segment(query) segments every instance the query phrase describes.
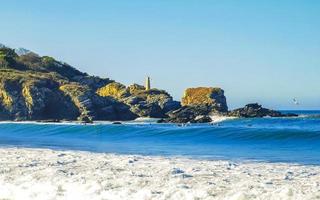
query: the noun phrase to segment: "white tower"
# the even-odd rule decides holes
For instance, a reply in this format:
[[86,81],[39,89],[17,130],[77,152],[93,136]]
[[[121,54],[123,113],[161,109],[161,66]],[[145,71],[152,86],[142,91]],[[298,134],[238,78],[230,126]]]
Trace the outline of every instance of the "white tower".
[[146,80],[145,88],[147,91],[151,89],[150,77],[147,77]]

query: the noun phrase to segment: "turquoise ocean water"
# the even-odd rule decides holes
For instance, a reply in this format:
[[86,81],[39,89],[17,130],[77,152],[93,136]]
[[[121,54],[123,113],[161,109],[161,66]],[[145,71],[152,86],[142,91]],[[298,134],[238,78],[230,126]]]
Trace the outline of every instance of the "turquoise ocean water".
[[166,156],[184,156],[199,159],[217,159],[249,161],[284,162],[302,164],[311,164],[320,165],[320,111],[293,111],[301,115],[296,118],[273,118],[251,119],[233,119],[214,124],[200,124],[184,126],[180,126],[175,124],[165,124],[131,123],[118,125],[101,123],[91,125],[71,124],[51,124],[29,123],[8,123],[4,122],[0,123],[0,147],[15,147],[44,148],[64,150],[77,150],[123,154],[132,154]]

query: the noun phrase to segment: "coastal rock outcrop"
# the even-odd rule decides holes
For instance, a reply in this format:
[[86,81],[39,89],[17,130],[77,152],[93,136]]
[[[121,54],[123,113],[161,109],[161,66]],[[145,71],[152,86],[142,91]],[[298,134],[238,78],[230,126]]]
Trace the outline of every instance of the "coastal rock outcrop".
[[251,103],[253,104],[248,104],[242,108],[236,109],[232,111],[229,112],[228,115],[234,117],[252,118],[271,117],[291,117],[296,116],[298,115],[292,114],[284,114],[278,111],[273,110],[265,108],[264,108],[260,105],[257,103]]
[[36,74],[23,73],[18,71],[0,71],[0,116],[1,120],[28,120],[51,119],[71,119],[77,116],[78,112],[74,104],[68,100],[68,99],[62,92],[58,90],[58,83],[53,80],[50,76],[44,76],[46,75],[39,76]]
[[97,89],[102,87],[110,83],[113,83],[114,81],[107,78],[102,78],[95,76],[75,76],[74,78],[73,76],[71,81],[79,83],[81,85],[85,85],[92,89],[93,90],[97,90]]
[[196,88],[190,88],[186,89],[184,95],[182,99],[182,105],[184,106],[179,109],[175,109],[169,112],[168,113],[169,118],[162,120],[162,122],[181,123],[206,123],[212,121],[209,115],[217,114],[222,115],[227,113],[228,109],[226,101],[226,97],[224,96],[224,92],[221,88],[205,87],[200,87]]
[[89,87],[83,86],[76,84],[67,84],[61,86],[60,89],[71,98],[75,105],[79,108],[80,115],[77,119],[81,121],[104,120],[108,120],[112,121],[119,120],[125,121],[126,120],[133,120],[138,116],[131,112],[129,106],[126,105],[110,97],[102,97],[94,93]]
[[228,108],[224,91],[220,88],[207,87],[189,88],[186,90],[181,103],[174,100],[168,92],[150,87],[150,81],[147,88],[141,85],[134,84],[127,87],[122,84],[109,79],[89,75],[80,71],[66,63],[58,61],[51,57],[47,56],[40,56],[33,52],[22,49],[16,50],[0,45],[0,120],[29,120],[46,121],[77,120],[85,122],[91,122],[94,120],[105,120],[116,121],[133,120],[139,117],[163,118],[162,122],[185,123],[202,123],[211,122],[211,115],[219,115],[241,117],[260,117],[269,116],[273,117],[294,116],[263,108],[257,104],[250,104],[242,108],[228,112]]
[[162,122],[179,123],[189,123],[187,122],[193,123],[202,121],[199,119],[207,119],[204,121],[209,122],[211,122],[209,115],[211,112],[212,111],[211,108],[205,105],[195,105],[191,106],[184,106],[177,110],[172,111],[168,113],[169,118],[163,120]]
[[205,105],[209,107],[214,111],[219,112],[227,112],[228,110],[226,99],[224,95],[224,91],[220,88],[206,87],[200,87],[196,88],[190,88],[186,89],[181,103],[184,106]]
[[167,117],[166,113],[170,111],[175,110],[181,107],[180,102],[174,101],[172,97],[166,91],[162,90],[154,89],[146,90],[145,87],[137,84],[134,84],[127,87],[122,84],[114,82],[116,83],[111,83],[97,90],[97,94],[104,97],[112,97],[129,106],[131,111],[138,116],[141,117],[163,118]]
[[113,83],[108,84],[103,87],[99,88],[96,93],[100,96],[105,97],[112,97],[116,99],[121,99],[129,96],[128,90],[127,90],[126,86],[122,84],[117,82],[113,82]]
[[130,111],[130,107],[114,98],[100,96],[96,94],[96,89],[115,81],[90,76],[77,70],[65,63],[59,62],[52,58],[47,56],[41,57],[34,53],[27,52],[19,56],[13,49],[4,47],[0,49],[0,120],[46,120],[50,121],[69,120],[78,120],[88,122],[94,120],[133,120],[139,116]]

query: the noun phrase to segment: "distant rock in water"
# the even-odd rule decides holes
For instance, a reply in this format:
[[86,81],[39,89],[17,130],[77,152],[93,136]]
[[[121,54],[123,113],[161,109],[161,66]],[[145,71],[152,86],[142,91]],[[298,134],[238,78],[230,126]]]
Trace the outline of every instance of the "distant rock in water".
[[197,88],[190,88],[186,89],[184,95],[182,99],[182,107],[176,110],[173,110],[168,113],[169,118],[163,120],[160,122],[183,123],[206,123],[212,121],[209,115],[217,114],[222,115],[228,112],[228,108],[226,98],[224,95],[224,91],[220,88],[206,87],[199,87]]
[[252,103],[254,104],[247,104],[245,107],[233,110],[228,113],[229,116],[238,117],[251,118],[268,117],[266,116],[273,117],[289,117],[298,116],[294,114],[284,114],[278,111],[268,109],[263,107],[257,103]]
[[211,109],[211,108],[205,105],[194,105],[192,106],[184,106],[177,110],[172,111],[168,113],[169,118],[163,120],[162,122],[179,123],[196,123],[202,121],[204,121],[203,119],[207,119],[205,120],[206,122],[210,122],[212,121],[208,118],[212,110]]
[[200,87],[196,88],[190,88],[186,89],[184,95],[182,99],[182,105],[185,106],[205,105],[211,107],[212,110],[218,112],[227,112],[228,110],[227,102],[226,101],[226,97],[224,96],[224,92],[221,88],[205,87]]

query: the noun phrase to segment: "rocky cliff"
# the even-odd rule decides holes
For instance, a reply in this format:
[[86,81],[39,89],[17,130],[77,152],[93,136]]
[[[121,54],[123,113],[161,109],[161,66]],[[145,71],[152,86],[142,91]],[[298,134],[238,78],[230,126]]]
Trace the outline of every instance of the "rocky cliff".
[[141,117],[163,118],[162,122],[187,123],[187,122],[202,123],[211,121],[210,115],[216,114],[242,117],[281,116],[278,112],[270,110],[254,105],[249,105],[244,108],[232,111],[228,113],[226,98],[222,89],[209,87],[190,88],[186,90],[181,103],[173,100],[172,96],[165,91],[153,88],[148,90],[143,86],[136,84],[127,86],[109,79],[91,76],[76,69],[66,63],[58,61],[51,57],[47,56],[40,56],[30,51],[23,49],[16,50],[0,45],[0,120],[78,120],[86,122],[90,122],[94,120],[103,120],[118,121],[131,120]]
[[104,97],[96,93],[96,90],[115,81],[91,76],[79,71],[67,64],[57,61],[53,58],[45,56],[42,57],[32,52],[19,55],[12,49],[3,46],[0,50],[0,120],[83,120],[87,121],[96,120],[130,120],[134,119],[138,116],[131,111],[129,106],[111,97]]
[[114,121],[123,120],[132,120],[138,117],[145,117],[166,118],[168,112],[177,109],[181,107],[180,102],[174,101],[172,97],[164,90],[153,89],[146,91],[143,85],[134,84],[127,87],[122,84],[109,79],[95,77],[79,71],[66,63],[60,62],[51,57],[45,56],[40,56],[30,51],[15,50],[1,45],[0,50],[0,120],[79,120],[89,122],[93,120],[110,120]]
[[175,110],[181,107],[180,102],[174,101],[172,97],[165,91],[156,89],[146,90],[145,87],[137,84],[134,84],[127,87],[122,84],[114,82],[107,85],[97,90],[97,94],[104,97],[112,97],[125,104],[129,106],[131,111],[135,114],[140,117],[144,117],[163,118],[167,117],[167,113],[172,110]]

